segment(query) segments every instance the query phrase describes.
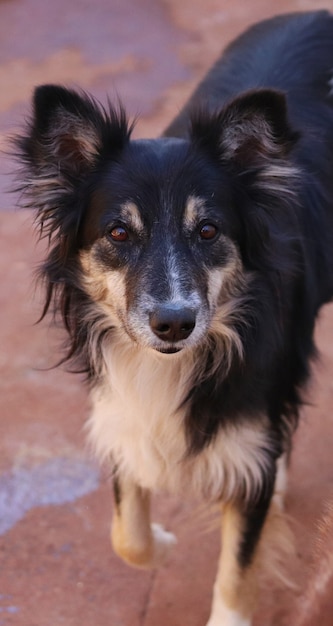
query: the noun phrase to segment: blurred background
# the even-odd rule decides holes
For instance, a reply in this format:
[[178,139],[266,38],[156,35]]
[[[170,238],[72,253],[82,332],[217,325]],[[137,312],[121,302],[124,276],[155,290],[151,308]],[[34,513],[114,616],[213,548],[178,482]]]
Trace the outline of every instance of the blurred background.
[[[196,84],[229,41],[251,23],[278,13],[333,8],[333,3],[310,0],[245,0],[100,0],[92,1],[0,0],[0,236],[0,626],[204,626],[208,616],[219,548],[219,532],[216,524],[211,532],[198,504],[165,497],[155,499],[155,518],[177,534],[179,543],[169,564],[161,572],[142,573],[129,569],[113,555],[108,539],[112,507],[111,487],[108,474],[99,471],[85,445],[84,424],[88,411],[86,394],[79,377],[49,368],[57,359],[58,338],[47,323],[35,326],[40,310],[40,294],[33,289],[33,276],[44,246],[36,243],[30,211],[17,211],[17,197],[9,191],[13,185],[13,164],[7,155],[8,136],[19,130],[29,113],[32,90],[38,84],[55,82],[89,91],[103,103],[119,96],[131,116],[139,116],[134,135],[151,137],[159,134],[181,107]],[[332,532],[333,430],[333,310],[328,305],[320,318],[316,335],[322,358],[315,368],[310,405],[305,408],[292,459],[287,509],[296,538],[296,552],[285,565],[297,585],[292,589],[281,589],[275,581],[263,580],[263,593],[254,626],[333,626],[333,536]]]

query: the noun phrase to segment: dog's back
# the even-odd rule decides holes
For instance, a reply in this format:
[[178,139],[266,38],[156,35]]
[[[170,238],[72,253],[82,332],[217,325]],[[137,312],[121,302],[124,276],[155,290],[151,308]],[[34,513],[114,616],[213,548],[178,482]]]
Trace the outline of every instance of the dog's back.
[[[328,95],[332,88],[329,81],[333,79],[333,16],[324,10],[318,12],[280,16],[256,24],[229,45],[200,84],[180,113],[167,128],[164,134],[168,136],[185,136],[188,130],[188,118],[193,109],[198,107],[216,111],[240,93],[249,90],[268,87],[283,91],[287,97],[289,120],[299,126],[306,122],[308,115],[310,121],[327,129],[325,125],[326,120],[311,117],[308,104],[313,97],[316,112],[320,102],[324,106],[328,106]],[[302,116],[303,110],[305,117],[304,123]]]

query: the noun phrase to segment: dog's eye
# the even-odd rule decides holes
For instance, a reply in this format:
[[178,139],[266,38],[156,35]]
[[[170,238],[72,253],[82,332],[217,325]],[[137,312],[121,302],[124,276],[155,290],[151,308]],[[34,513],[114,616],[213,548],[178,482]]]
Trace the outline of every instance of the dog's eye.
[[203,240],[211,240],[215,238],[218,232],[218,230],[216,226],[212,224],[206,223],[200,227],[199,234],[200,238]]
[[109,236],[112,241],[119,242],[124,242],[128,240],[129,236],[129,234],[125,227],[120,225],[117,225],[112,228],[109,232]]

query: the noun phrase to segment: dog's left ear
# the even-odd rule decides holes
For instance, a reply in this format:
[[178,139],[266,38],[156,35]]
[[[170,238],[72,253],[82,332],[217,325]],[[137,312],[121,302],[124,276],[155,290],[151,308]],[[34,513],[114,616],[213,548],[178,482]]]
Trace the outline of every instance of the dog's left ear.
[[299,135],[290,128],[287,116],[287,109],[285,96],[281,92],[268,89],[261,89],[254,91],[248,92],[231,101],[222,111],[214,114],[206,114],[201,112],[192,118],[191,135],[193,141],[216,156],[222,162],[229,163],[242,167],[263,165],[265,161],[280,158],[286,157]]

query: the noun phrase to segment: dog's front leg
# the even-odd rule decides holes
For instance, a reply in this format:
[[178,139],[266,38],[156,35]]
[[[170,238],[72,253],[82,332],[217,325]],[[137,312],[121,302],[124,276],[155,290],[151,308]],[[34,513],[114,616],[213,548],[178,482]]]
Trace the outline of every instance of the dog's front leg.
[[148,491],[141,488],[128,478],[116,476],[114,480],[115,508],[111,532],[113,548],[118,555],[130,565],[141,568],[157,568],[165,562],[172,547],[176,542],[174,535],[166,531],[158,524],[150,524],[150,495]]
[[257,575],[259,556],[258,545],[261,532],[269,506],[269,499],[266,493],[249,507],[241,503],[229,503],[223,506],[222,527],[222,548],[216,581],[214,587],[214,594],[211,615],[207,626],[251,626],[253,613],[257,602]]

